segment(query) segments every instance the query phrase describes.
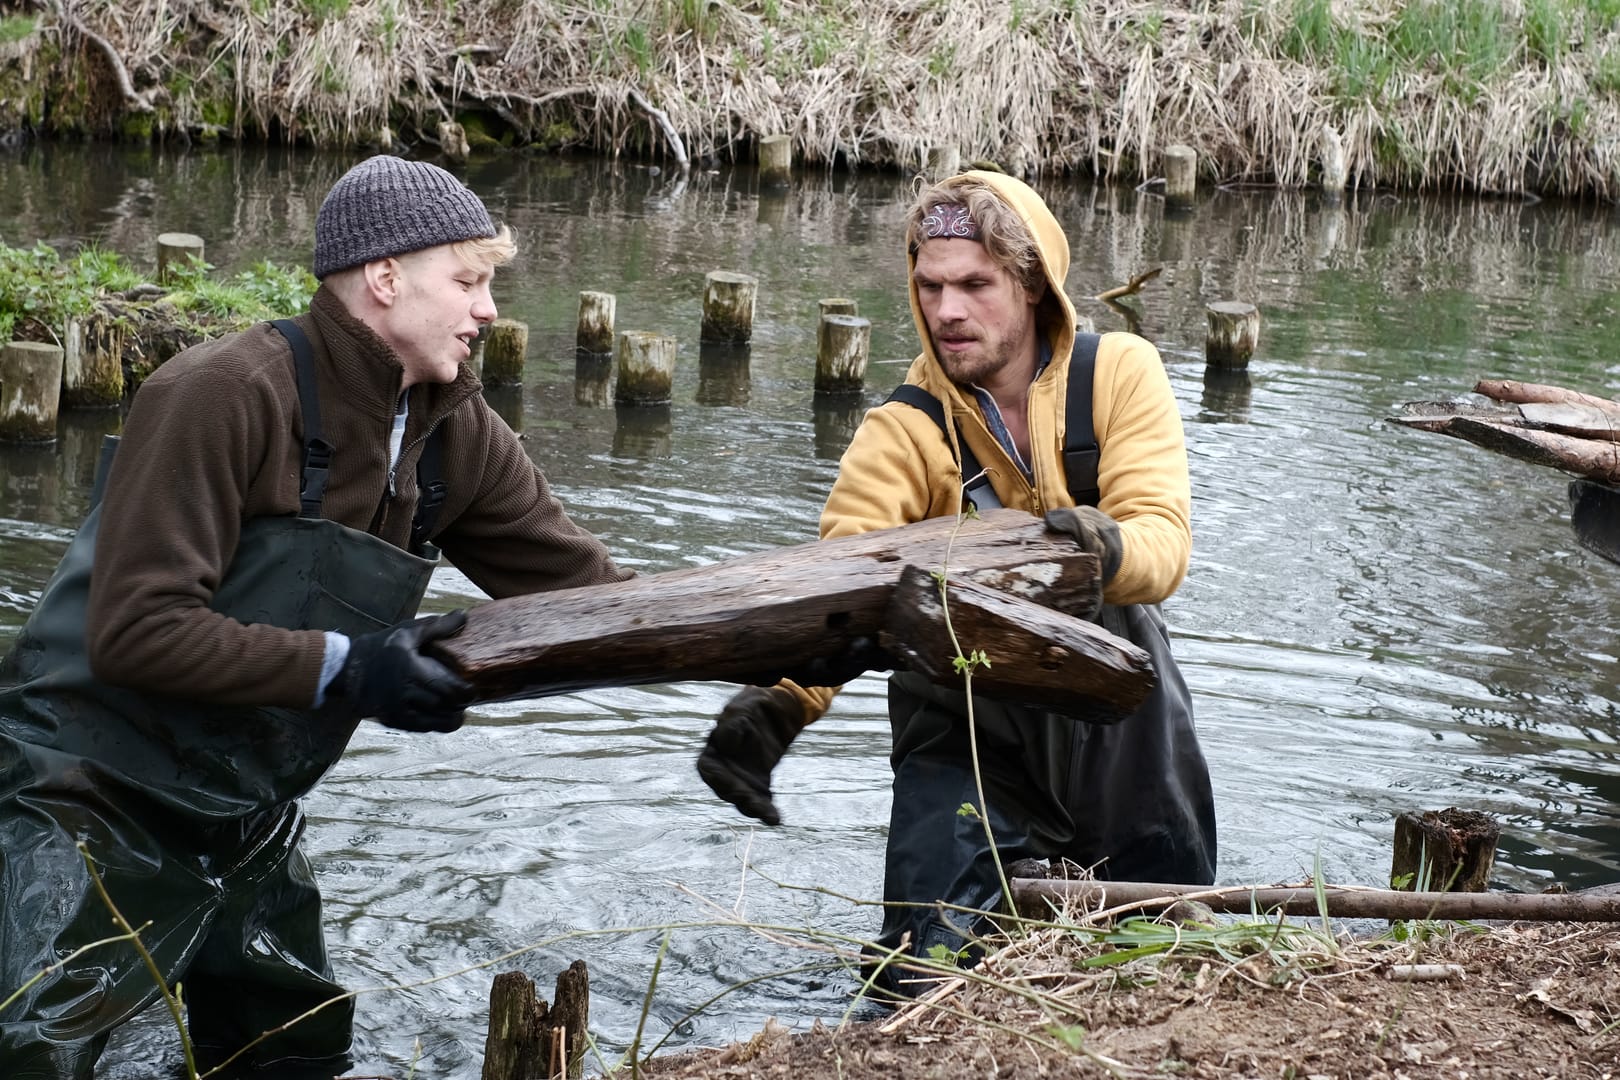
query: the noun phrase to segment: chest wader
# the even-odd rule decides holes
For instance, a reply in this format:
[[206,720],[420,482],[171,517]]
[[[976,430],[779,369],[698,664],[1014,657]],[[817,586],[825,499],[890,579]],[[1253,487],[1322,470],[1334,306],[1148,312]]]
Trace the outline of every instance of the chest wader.
[[[1205,884],[1214,881],[1216,826],[1208,772],[1193,728],[1190,693],[1176,666],[1159,605],[1103,606],[1098,622],[1150,653],[1157,686],[1139,709],[1118,724],[1092,723],[1082,711],[1070,716],[975,695],[973,704],[981,770],[991,826],[1003,864],[1023,858],[1069,859],[1107,879]],[[889,704],[892,734],[893,800],[885,870],[885,917],[879,943],[892,951],[909,932],[910,952],[927,957],[934,946],[972,955],[973,915],[938,907],[936,902],[974,911],[996,911],[1002,890],[981,820],[957,813],[962,804],[979,805],[968,732],[966,694],[906,671],[890,677]],[[1064,465],[1067,486],[1077,505],[1098,505],[1098,458],[1091,408],[1097,335],[1077,335],[1069,370]],[[890,397],[925,410],[944,431],[945,407],[923,388],[907,384]],[[986,478],[967,491],[980,510],[1000,505]],[[964,477],[982,471],[958,432]],[[884,985],[905,992],[885,970]]]
[[[320,898],[299,842],[305,823],[297,802],[337,761],[358,723],[322,710],[210,705],[105,685],[92,676],[85,646],[88,590],[101,512],[97,501],[73,540],[0,670],[0,779],[0,1001],[51,964],[64,963],[0,1014],[0,1075],[11,1080],[89,1078],[111,1031],[159,998],[153,979],[129,942],[98,945],[69,960],[69,953],[114,934],[109,912],[93,888],[75,843],[86,842],[112,899],[141,936],[170,986],[180,982],[192,1037],[204,1059],[221,1060],[261,1034],[342,993],[333,981],[320,925]],[[360,635],[414,616],[438,555],[425,541],[444,495],[437,436],[429,439],[418,474],[423,494],[412,536],[420,556],[319,516],[333,447],[323,441],[310,345],[296,324],[275,323],[293,346],[306,437],[300,515],[249,520],[210,607],[241,622]],[[345,999],[258,1045],[247,1058],[279,1077],[299,1075],[299,1061],[329,1077],[346,1065],[353,1005]],[[116,441],[108,440],[97,481],[99,491]]]

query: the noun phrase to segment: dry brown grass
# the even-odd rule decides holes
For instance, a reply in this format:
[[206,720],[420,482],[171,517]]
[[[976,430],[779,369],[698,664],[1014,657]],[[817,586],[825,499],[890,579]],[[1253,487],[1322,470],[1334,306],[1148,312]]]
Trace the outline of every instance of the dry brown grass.
[[[745,156],[757,136],[786,131],[802,160],[920,167],[932,145],[956,146],[963,160],[990,159],[1015,172],[1088,172],[1135,182],[1156,176],[1163,147],[1182,142],[1197,148],[1209,177],[1300,186],[1313,182],[1323,127],[1344,133],[1352,185],[1613,195],[1620,186],[1620,34],[1576,0],[1541,0],[1571,15],[1567,47],[1550,60],[1526,47],[1529,4],[1503,0],[1503,24],[1517,45],[1508,61],[1475,76],[1431,57],[1395,66],[1378,94],[1348,94],[1342,60],[1288,45],[1312,0],[1114,0],[1104,5],[1055,0],[876,0],[850,5],[811,0],[593,0],[233,0],[128,0],[68,5],[71,15],[118,46],[138,88],[152,95],[172,129],[201,126],[207,103],[231,103],[239,133],[298,137],[325,144],[363,144],[384,124],[429,136],[438,120],[468,109],[497,112],[523,141],[576,142],[603,152],[660,153],[668,146],[632,92],[666,114],[692,156]],[[1392,33],[1404,5],[1395,0],[1333,5],[1334,26],[1375,39]],[[1428,0],[1437,11],[1491,0]],[[178,56],[166,45],[178,32],[190,51]]]

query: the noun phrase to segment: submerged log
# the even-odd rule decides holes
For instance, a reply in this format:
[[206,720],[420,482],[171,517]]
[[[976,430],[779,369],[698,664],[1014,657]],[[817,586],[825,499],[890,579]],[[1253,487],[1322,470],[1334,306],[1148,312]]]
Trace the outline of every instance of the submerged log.
[[[880,643],[905,666],[943,684],[958,678],[952,632],[965,650],[981,651],[989,666],[974,670],[976,688],[993,680],[1010,688],[997,696],[1082,714],[1091,722],[1121,721],[1141,705],[1156,681],[1150,658],[1141,650],[1095,625],[965,580],[949,579],[943,598],[938,578],[916,565],[906,567],[890,602]],[[944,618],[947,605],[951,614],[948,626]]]
[[[949,574],[1050,609],[1081,620],[1095,615],[1097,560],[1063,535],[1048,532],[1040,520],[1019,510],[999,509],[959,523],[950,517],[756,554],[714,564],[607,584],[496,600],[471,610],[463,633],[435,646],[453,667],[476,686],[479,700],[542,696],[596,687],[693,680],[767,684],[803,673],[810,660],[838,655],[852,639],[891,632],[891,600],[908,566],[944,572],[949,549]],[[995,696],[1020,689],[1009,680],[1029,673],[1009,655],[975,678],[975,687]],[[1116,674],[1121,685],[1111,690],[1122,702],[1150,677],[1132,656]],[[1109,643],[1112,649],[1135,649],[1126,642]],[[963,639],[965,651],[982,646]],[[1034,652],[1035,667],[1048,658]]]
[[1196,900],[1218,913],[1309,916],[1403,920],[1514,920],[1620,922],[1620,893],[1598,890],[1564,894],[1413,892],[1342,886],[1322,886],[1320,899],[1315,887],[1236,886],[1219,888],[1163,883],[1015,878],[1009,883],[1016,911],[1025,917],[1043,919],[1068,902],[1124,916],[1162,911],[1182,901]]

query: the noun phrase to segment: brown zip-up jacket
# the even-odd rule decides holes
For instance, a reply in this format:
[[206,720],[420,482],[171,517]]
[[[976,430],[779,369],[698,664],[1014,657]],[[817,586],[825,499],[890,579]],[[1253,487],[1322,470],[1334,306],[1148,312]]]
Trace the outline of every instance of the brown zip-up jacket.
[[[277,330],[265,324],[188,349],[161,366],[136,393],[103,499],[90,598],[87,644],[96,676],[111,684],[203,702],[308,707],[315,697],[325,645],[323,633],[238,623],[207,606],[230,561],[244,523],[257,517],[297,515],[303,454],[303,426],[291,348]],[[570,520],[512,431],[483,401],[478,380],[464,365],[455,383],[413,386],[401,455],[389,484],[390,436],[401,393],[403,367],[390,348],[323,287],[299,322],[315,351],[323,436],[335,447],[322,516],[406,548],[418,499],[415,470],[428,432],[443,426],[443,476],[449,491],[431,540],[480,588],[498,597],[621,580],[632,575],[614,564],[602,543]]]

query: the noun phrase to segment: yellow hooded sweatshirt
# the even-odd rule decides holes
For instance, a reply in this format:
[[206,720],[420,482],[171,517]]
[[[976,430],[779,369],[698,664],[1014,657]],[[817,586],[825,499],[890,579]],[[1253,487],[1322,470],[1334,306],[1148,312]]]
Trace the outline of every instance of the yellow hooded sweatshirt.
[[[1062,464],[1069,355],[1075,338],[1076,311],[1063,290],[1070,259],[1067,239],[1043,200],[1024,183],[1002,174],[974,171],[963,175],[988,185],[1018,214],[1035,239],[1053,301],[1036,310],[1061,312],[1060,318],[1041,328],[1054,357],[1028,388],[1028,417],[1033,483],[1026,478],[989,429],[975,395],[949,380],[936,358],[914,279],[909,283],[911,308],[924,351],[911,363],[905,381],[920,386],[944,403],[950,421],[947,436],[920,408],[890,401],[868,412],[845,453],[819,523],[822,538],[832,538],[960,513],[963,481],[954,444],[958,425],[1003,506],[1043,515],[1048,509],[1073,505]],[[1183,430],[1176,402],[1157,350],[1150,342],[1129,333],[1102,335],[1094,365],[1093,420],[1099,451],[1099,508],[1119,523],[1124,556],[1103,595],[1113,605],[1155,604],[1172,595],[1186,575],[1190,552],[1190,489]],[[783,681],[803,702],[808,723],[824,712],[838,688],[805,688]],[[908,254],[908,272],[915,269],[915,257]]]

